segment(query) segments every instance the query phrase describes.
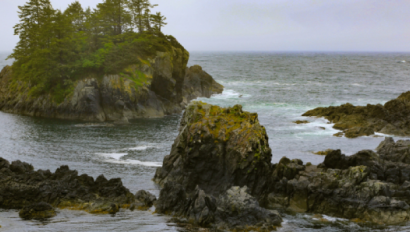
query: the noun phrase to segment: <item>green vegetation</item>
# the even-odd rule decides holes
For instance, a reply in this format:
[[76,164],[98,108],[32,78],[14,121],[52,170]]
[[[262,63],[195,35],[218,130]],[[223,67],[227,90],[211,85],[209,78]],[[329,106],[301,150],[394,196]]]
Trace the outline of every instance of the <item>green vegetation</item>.
[[[141,60],[150,57],[154,57],[157,51],[165,52],[172,51],[172,47],[183,48],[172,36],[165,36],[160,30],[165,24],[165,17],[159,13],[151,14],[151,9],[156,6],[151,4],[148,0],[105,0],[94,9],[83,9],[78,1],[71,3],[64,12],[54,9],[49,0],[30,0],[24,6],[20,6],[18,11],[20,22],[14,27],[15,35],[19,36],[20,40],[9,58],[15,58],[12,68],[13,74],[13,84],[17,81],[31,87],[28,95],[35,97],[49,92],[56,102],[62,102],[67,95],[72,91],[77,80],[89,76],[101,77],[105,74],[118,74],[131,65],[141,64]],[[137,73],[124,75],[131,78],[137,85],[141,85],[144,81],[137,78],[142,75]]]

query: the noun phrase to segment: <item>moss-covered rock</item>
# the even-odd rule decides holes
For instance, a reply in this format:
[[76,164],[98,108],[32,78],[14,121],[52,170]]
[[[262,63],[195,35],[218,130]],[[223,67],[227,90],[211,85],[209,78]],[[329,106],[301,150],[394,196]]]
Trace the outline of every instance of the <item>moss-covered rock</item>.
[[[264,203],[272,183],[271,174],[272,167],[271,160],[271,153],[265,128],[259,124],[257,114],[243,111],[241,105],[225,108],[200,102],[194,102],[187,106],[180,124],[179,134],[174,143],[170,154],[164,158],[163,166],[157,169],[154,180],[163,187],[156,205],[157,212],[170,214],[187,218],[194,224],[241,230],[247,225],[251,228],[271,227],[280,224],[281,219],[279,215],[271,212],[260,207],[258,202]],[[297,167],[288,166],[290,171]],[[234,194],[237,190],[241,193]],[[247,190],[242,191],[242,187]]]
[[50,218],[56,216],[56,213],[53,207],[49,204],[42,202],[38,202],[40,203],[35,203],[28,205],[24,207],[19,212],[19,216],[24,219],[38,219],[36,220]]
[[257,113],[244,112],[240,105],[224,108],[200,102],[193,102],[187,107],[180,124],[180,132],[172,147],[171,154],[165,157],[163,167],[157,169],[154,180],[162,186],[168,181],[177,181],[187,188],[187,191],[193,191],[197,185],[206,192],[211,194],[224,192],[232,186],[249,186],[251,195],[259,197],[263,195],[269,182],[269,172],[271,165],[271,153],[265,128],[259,124]]
[[347,103],[343,105],[335,107],[320,107],[306,112],[302,116],[315,116],[324,117],[334,124],[335,129],[343,130],[347,138],[354,138],[360,136],[368,136],[373,134],[376,132],[401,136],[410,136],[410,117],[410,91],[402,94],[399,97],[388,102],[383,105],[379,104],[375,105],[357,106]]
[[74,82],[62,89],[54,88],[45,93],[38,94],[36,90],[40,86],[31,86],[30,83],[21,81],[13,77],[12,68],[7,65],[0,73],[0,110],[7,112],[32,116],[89,121],[125,121],[129,119],[153,117],[160,117],[181,112],[190,100],[197,97],[209,97],[214,93],[222,93],[222,86],[215,82],[211,76],[202,71],[198,77],[204,88],[209,88],[206,84],[211,83],[211,88],[206,91],[193,93],[185,91],[189,86],[196,86],[195,80],[191,78],[192,74],[186,75],[186,67],[190,54],[175,40],[173,45],[166,50],[144,55],[140,54],[133,64],[128,65],[113,74],[91,74]]

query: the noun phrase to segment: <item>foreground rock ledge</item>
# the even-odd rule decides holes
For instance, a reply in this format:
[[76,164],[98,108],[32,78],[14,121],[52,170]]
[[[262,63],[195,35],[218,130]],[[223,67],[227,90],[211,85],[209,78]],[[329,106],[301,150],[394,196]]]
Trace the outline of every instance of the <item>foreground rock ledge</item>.
[[32,165],[18,160],[11,163],[0,157],[0,208],[13,209],[22,209],[19,216],[29,219],[33,218],[36,219],[51,217],[55,215],[53,207],[81,210],[91,213],[114,214],[121,208],[137,208],[142,209],[150,207],[153,203],[155,197],[144,191],[139,191],[136,196],[123,186],[121,179],[117,178],[108,180],[101,174],[95,181],[93,177],[84,174],[79,176],[77,171],[70,170],[68,166],[62,166],[53,173],[48,170],[41,170],[35,171]]
[[360,136],[367,136],[371,135],[375,132],[400,136],[410,136],[410,91],[401,94],[398,98],[389,101],[383,105],[379,104],[375,105],[368,104],[367,106],[354,106],[349,103],[335,107],[320,107],[306,112],[301,116],[313,116],[324,117],[334,124],[335,122],[334,128],[344,131],[346,137],[353,138]]
[[410,141],[399,141],[395,143],[390,137],[381,143],[376,153],[370,150],[363,150],[350,157],[341,154],[340,150],[329,150],[324,162],[318,166],[308,163],[304,165],[302,160],[293,160],[283,157],[278,164],[271,164],[271,153],[265,128],[258,123],[257,114],[244,112],[239,105],[229,108],[223,108],[195,101],[187,107],[180,124],[180,132],[174,143],[170,154],[164,158],[163,167],[157,169],[154,180],[163,187],[156,205],[157,212],[174,215],[196,225],[223,229],[242,230],[249,228],[268,231],[279,225],[281,221],[280,215],[271,209],[283,210],[304,213],[324,214],[358,221],[388,225],[406,223],[410,218]]

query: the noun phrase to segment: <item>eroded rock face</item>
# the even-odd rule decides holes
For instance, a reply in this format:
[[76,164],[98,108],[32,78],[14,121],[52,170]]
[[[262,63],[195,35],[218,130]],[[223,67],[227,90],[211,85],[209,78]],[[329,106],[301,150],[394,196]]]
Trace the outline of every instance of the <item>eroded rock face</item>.
[[200,102],[194,102],[187,107],[180,124],[180,132],[174,143],[170,154],[164,158],[163,167],[157,169],[154,180],[162,186],[168,182],[179,182],[189,192],[194,190],[197,185],[207,193],[217,195],[224,192],[233,186],[247,186],[251,195],[261,199],[271,183],[269,176],[271,168],[271,150],[268,143],[268,138],[264,127],[259,124],[257,113],[242,112],[242,108],[239,104],[231,108],[223,108]]
[[342,130],[345,132],[345,136],[349,138],[354,138],[360,136],[366,136],[374,134],[376,132],[401,136],[410,136],[410,91],[401,94],[398,98],[392,100],[384,104],[361,106],[354,106],[348,103],[337,107],[320,107],[309,111],[303,114],[303,116],[315,116],[324,117],[334,124],[335,122],[334,128]]
[[172,147],[171,154],[164,158],[163,167],[157,169],[154,180],[163,187],[156,205],[157,212],[170,214],[185,218],[201,226],[210,226],[219,228],[244,229],[245,225],[255,228],[271,228],[281,223],[281,218],[277,213],[261,208],[258,202],[263,202],[269,192],[269,188],[273,184],[271,176],[272,164],[270,163],[271,155],[265,128],[260,125],[256,114],[242,111],[242,107],[238,105],[230,108],[223,108],[200,102],[192,102],[187,108],[180,123],[180,132]]
[[191,99],[199,97],[209,97],[215,93],[221,93],[223,87],[214,81],[212,77],[203,71],[201,67],[197,66],[186,74],[186,66],[190,55],[184,48],[174,48],[172,52],[157,52],[156,57],[147,57],[138,64],[132,65],[126,68],[119,75],[106,75],[102,77],[88,77],[73,84],[73,92],[61,102],[57,102],[49,93],[33,98],[29,93],[31,88],[29,84],[13,80],[11,66],[6,66],[0,73],[0,110],[7,112],[40,117],[81,120],[86,121],[107,121],[126,122],[130,119],[154,117],[160,117],[181,112]]
[[[119,178],[108,180],[101,174],[95,181],[93,177],[84,174],[79,176],[76,170],[69,170],[68,166],[62,166],[53,173],[48,170],[41,170],[35,171],[32,165],[19,161],[14,161],[10,164],[7,160],[0,158],[0,208],[9,208],[19,209],[24,208],[21,213],[24,217],[30,217],[31,211],[35,212],[48,212],[48,207],[41,207],[49,204],[55,207],[82,210],[92,213],[109,213],[113,214],[119,211],[119,208],[129,208],[131,204],[145,205],[146,203],[140,201],[124,186]],[[43,213],[39,213],[38,215],[43,215]]]
[[256,199],[250,195],[246,186],[242,187],[234,186],[229,189],[224,193],[217,196],[208,194],[197,186],[195,190],[188,194],[181,185],[173,182],[167,182],[161,191],[159,200],[156,204],[156,209],[158,213],[169,214],[180,217],[184,217],[190,222],[202,227],[211,227],[223,230],[246,230],[269,231],[273,230],[283,222],[278,212],[265,209],[261,207]]

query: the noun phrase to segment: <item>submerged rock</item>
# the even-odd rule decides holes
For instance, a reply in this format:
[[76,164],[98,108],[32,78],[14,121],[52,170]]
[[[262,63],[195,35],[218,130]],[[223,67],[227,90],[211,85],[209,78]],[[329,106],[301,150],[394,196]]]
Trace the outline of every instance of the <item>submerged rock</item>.
[[298,121],[293,121],[293,123],[298,124],[304,124],[311,123],[309,121],[305,120],[296,120]]
[[22,215],[30,215],[30,212],[45,211],[40,208],[49,204],[54,207],[82,210],[92,213],[109,213],[113,214],[119,211],[120,208],[129,208],[131,204],[145,204],[144,202],[140,202],[128,189],[123,186],[122,182],[119,178],[108,180],[102,175],[95,179],[87,174],[78,175],[77,171],[70,170],[68,166],[62,166],[53,173],[48,170],[41,170],[35,171],[32,165],[18,160],[11,163],[0,157],[0,208],[13,209],[19,209],[24,208],[21,212]]
[[334,124],[335,122],[334,128],[345,131],[345,137],[352,138],[360,136],[367,136],[372,135],[376,132],[400,136],[410,136],[410,127],[408,126],[410,122],[410,91],[401,94],[398,98],[389,101],[383,105],[379,104],[375,105],[368,104],[367,106],[354,106],[348,103],[335,107],[320,107],[306,112],[302,116],[315,116],[324,117]]
[[50,218],[56,216],[56,213],[54,209],[50,204],[42,202],[38,202],[40,203],[35,203],[28,205],[24,207],[19,212],[19,216],[24,219],[45,219]]

